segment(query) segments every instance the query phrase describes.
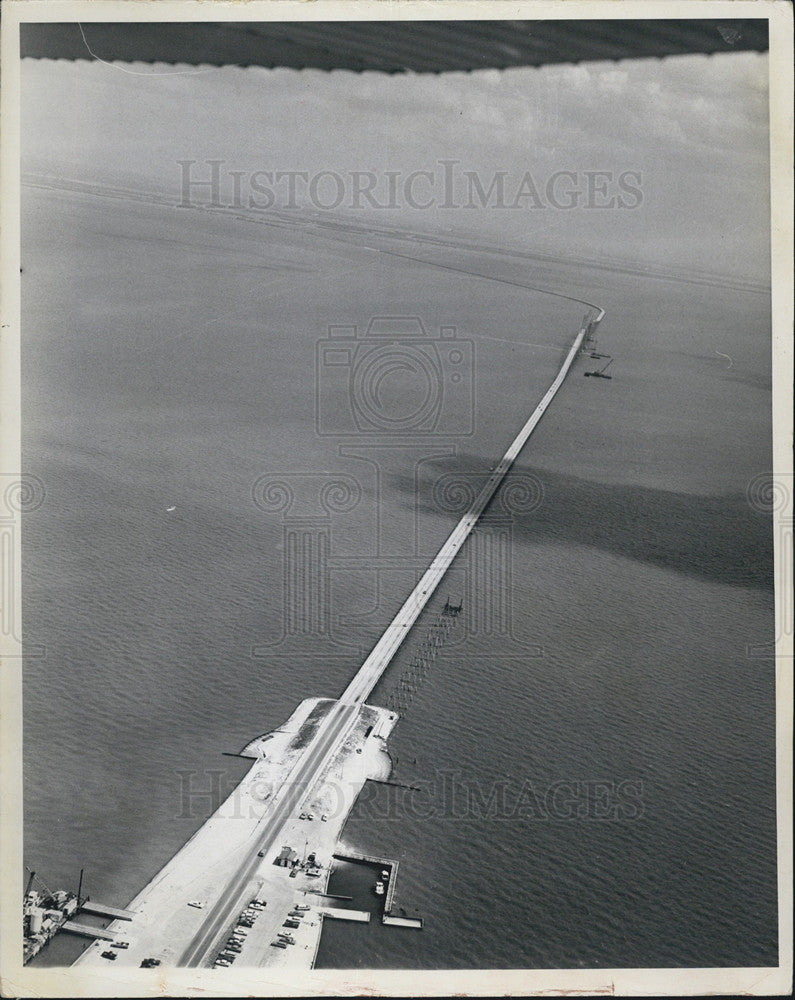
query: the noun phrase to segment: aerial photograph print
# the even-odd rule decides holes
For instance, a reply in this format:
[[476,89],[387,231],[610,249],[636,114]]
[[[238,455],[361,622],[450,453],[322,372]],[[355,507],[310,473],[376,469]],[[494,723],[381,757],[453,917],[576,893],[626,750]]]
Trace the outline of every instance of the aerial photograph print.
[[791,10],[784,2],[572,3],[555,16],[531,3],[112,3],[10,0],[3,8],[2,536],[3,772],[0,976],[3,996],[217,996],[789,994],[792,986],[792,227]]

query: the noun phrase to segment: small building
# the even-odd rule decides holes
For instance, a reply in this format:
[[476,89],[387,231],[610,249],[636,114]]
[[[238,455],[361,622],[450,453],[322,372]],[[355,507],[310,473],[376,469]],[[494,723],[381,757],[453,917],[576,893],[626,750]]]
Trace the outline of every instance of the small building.
[[287,846],[283,846],[280,853],[275,860],[275,864],[284,867],[294,867],[300,860],[296,851]]
[[30,936],[34,936],[40,933],[42,929],[43,919],[43,909],[36,907],[30,909],[28,932]]

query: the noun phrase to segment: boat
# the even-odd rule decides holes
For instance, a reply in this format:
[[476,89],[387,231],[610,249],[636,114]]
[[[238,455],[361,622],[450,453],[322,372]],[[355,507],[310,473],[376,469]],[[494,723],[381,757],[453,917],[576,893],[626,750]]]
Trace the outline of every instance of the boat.
[[375,884],[373,888],[376,895],[383,895],[385,890],[383,881],[378,880]]
[[80,886],[77,894],[67,890],[50,891],[40,878],[41,891],[33,889],[33,883],[37,873],[28,868],[30,874],[23,902],[23,964],[26,964],[36,956],[52,937],[56,935],[79,910]]
[[389,870],[385,869],[381,871],[381,875],[382,879],[387,880],[389,879],[390,874]]
[[584,372],[584,377],[593,377],[611,380],[612,375],[605,374],[606,370],[612,363],[612,357],[607,363],[607,364],[600,369],[591,371]]

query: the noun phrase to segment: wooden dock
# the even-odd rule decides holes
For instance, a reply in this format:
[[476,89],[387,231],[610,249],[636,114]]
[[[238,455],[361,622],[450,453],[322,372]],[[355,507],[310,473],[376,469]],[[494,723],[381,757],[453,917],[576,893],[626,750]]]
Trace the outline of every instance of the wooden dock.
[[116,936],[114,933],[102,928],[92,925],[81,923],[77,921],[71,920],[65,923],[62,928],[65,931],[81,936],[95,938],[108,941],[113,941]]
[[396,926],[422,930],[423,926],[422,918],[418,918],[396,916],[386,913],[382,916],[382,924],[390,926]]
[[370,920],[370,913],[366,911],[360,911],[356,910],[331,907],[318,907],[316,911],[326,918],[363,923],[368,923]]
[[111,906],[90,900],[86,900],[80,907],[80,912],[90,913],[108,918],[126,920],[131,921],[135,915],[135,911]]
[[420,786],[412,785],[389,779],[382,779],[372,778],[368,780],[376,784],[384,785],[401,788],[408,790],[417,791],[421,790]]

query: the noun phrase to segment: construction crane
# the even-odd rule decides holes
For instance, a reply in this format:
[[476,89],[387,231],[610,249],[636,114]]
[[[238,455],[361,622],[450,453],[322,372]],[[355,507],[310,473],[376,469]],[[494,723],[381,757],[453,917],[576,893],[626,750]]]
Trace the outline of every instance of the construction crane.
[[37,876],[36,872],[31,869],[27,866],[25,866],[30,875],[25,895],[30,891],[34,879],[38,879],[38,881],[49,897],[53,900],[54,894],[49,888],[40,876]]

